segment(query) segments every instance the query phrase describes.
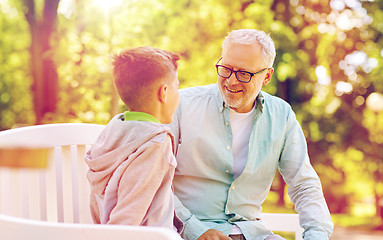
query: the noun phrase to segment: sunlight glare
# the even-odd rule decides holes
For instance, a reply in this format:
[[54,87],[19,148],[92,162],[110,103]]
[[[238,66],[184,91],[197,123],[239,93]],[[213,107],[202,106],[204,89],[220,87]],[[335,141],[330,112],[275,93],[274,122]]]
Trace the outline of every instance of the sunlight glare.
[[63,15],[68,19],[70,18],[73,13],[74,9],[74,4],[73,0],[61,0],[58,7],[58,13]]
[[123,2],[123,0],[94,0],[93,3],[95,5],[99,6],[99,7],[104,9],[105,10],[121,5]]
[[367,107],[374,111],[379,112],[383,111],[383,94],[382,94],[378,92],[373,92],[368,96],[366,101]]
[[332,0],[330,3],[331,8],[334,10],[338,11],[342,11],[345,7],[345,3],[343,1],[337,0]]
[[17,9],[10,6],[10,5],[7,0],[0,0],[0,13],[4,13],[8,16],[12,18],[17,17],[18,13]]
[[344,94],[345,93],[351,93],[353,89],[353,88],[352,84],[347,82],[341,81],[340,81],[336,83],[336,92],[335,90],[336,95],[340,96]]
[[368,60],[368,58],[367,54],[363,51],[354,51],[353,53],[349,54],[345,57],[345,60],[350,64],[356,67],[361,65]]
[[320,65],[316,67],[315,71],[317,76],[318,82],[319,84],[324,85],[329,85],[331,83],[331,79],[329,75],[328,77],[327,71],[325,67],[321,65]]

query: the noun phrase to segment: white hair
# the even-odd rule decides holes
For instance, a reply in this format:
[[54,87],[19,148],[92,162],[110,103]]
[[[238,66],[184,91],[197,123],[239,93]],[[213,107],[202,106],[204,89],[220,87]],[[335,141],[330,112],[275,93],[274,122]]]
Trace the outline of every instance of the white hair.
[[259,43],[262,48],[262,53],[264,62],[268,67],[272,67],[276,54],[275,47],[274,43],[270,36],[264,32],[253,29],[241,29],[237,30],[234,30],[227,35],[223,43],[222,47],[224,48],[226,44],[230,43],[241,44],[252,44]]

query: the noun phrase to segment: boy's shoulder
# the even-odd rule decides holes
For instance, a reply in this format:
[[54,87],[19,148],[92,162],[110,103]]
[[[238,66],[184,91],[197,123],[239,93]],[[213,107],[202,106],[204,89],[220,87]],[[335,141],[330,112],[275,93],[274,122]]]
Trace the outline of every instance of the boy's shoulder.
[[141,135],[156,135],[160,133],[163,133],[170,132],[170,130],[167,126],[160,123],[141,120],[133,120],[125,121],[123,112],[110,119],[112,120],[107,124],[107,128],[108,126],[115,129],[119,129],[126,134],[127,132],[132,133],[130,132],[135,132],[142,133],[135,137],[137,137]]
[[145,142],[152,141],[159,143],[166,141],[168,134],[172,140],[173,136],[169,127],[158,123],[142,121],[124,121],[124,115],[125,114],[121,113],[112,118],[105,128],[102,134],[102,137],[105,138],[105,142],[125,143],[129,142],[139,144],[144,144]]

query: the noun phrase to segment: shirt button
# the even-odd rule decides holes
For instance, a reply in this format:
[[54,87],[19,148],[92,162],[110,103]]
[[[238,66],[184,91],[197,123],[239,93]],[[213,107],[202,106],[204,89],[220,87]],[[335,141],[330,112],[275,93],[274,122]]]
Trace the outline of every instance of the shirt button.
[[228,126],[229,126],[229,122],[226,122],[225,125]]
[[232,148],[229,146],[227,146],[227,150],[230,150]]

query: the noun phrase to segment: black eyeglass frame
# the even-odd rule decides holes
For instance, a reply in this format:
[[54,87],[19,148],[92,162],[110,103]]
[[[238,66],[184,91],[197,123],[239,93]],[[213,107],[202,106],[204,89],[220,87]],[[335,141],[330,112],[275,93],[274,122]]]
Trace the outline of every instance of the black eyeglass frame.
[[[216,68],[217,74],[221,77],[226,78],[230,78],[234,71],[237,80],[240,82],[247,83],[249,83],[254,75],[261,73],[270,68],[265,68],[259,71],[254,73],[246,71],[242,71],[242,70],[235,71],[227,66],[221,65],[218,64],[222,57],[220,57],[217,62],[215,66],[216,66]],[[239,79],[237,73],[239,72],[246,73],[250,74],[250,79],[248,81],[244,81]],[[231,71],[229,76],[225,77],[225,76],[220,75],[218,69],[219,67],[223,67]]]

